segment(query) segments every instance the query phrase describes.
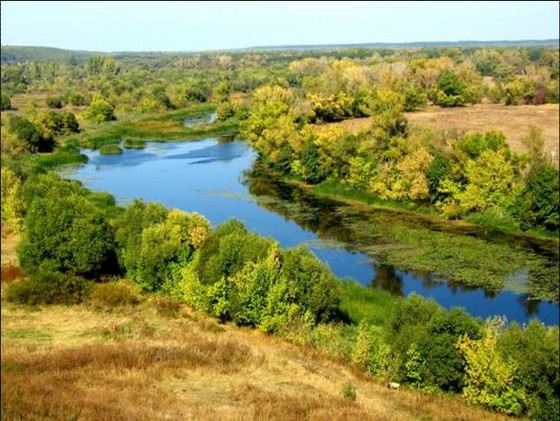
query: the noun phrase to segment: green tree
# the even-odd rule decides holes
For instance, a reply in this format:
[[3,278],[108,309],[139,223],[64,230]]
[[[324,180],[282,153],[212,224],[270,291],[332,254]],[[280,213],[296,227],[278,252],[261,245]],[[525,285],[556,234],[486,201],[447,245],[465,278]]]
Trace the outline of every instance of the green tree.
[[462,106],[465,102],[465,87],[462,81],[458,78],[456,74],[449,70],[445,70],[440,75],[437,82],[436,104],[446,107]]
[[508,327],[498,339],[498,347],[503,355],[512,359],[517,366],[520,381],[524,386],[528,399],[528,415],[535,420],[560,420],[560,375],[558,371],[559,351],[558,337],[559,333],[558,326],[546,327],[537,320],[533,320],[523,327],[515,324]]
[[207,237],[200,249],[200,253],[196,268],[199,278],[202,283],[207,285],[212,284],[218,281],[222,278],[228,278],[232,276],[242,269],[249,262],[256,262],[266,256],[270,247],[274,244],[272,240],[261,237],[253,233],[248,232],[242,223],[236,220],[232,220],[218,226],[215,231]]
[[112,230],[102,214],[95,206],[83,197],[76,195],[59,196],[56,191],[48,192],[44,197],[33,200],[27,210],[24,222],[24,232],[18,255],[22,266],[27,272],[31,273],[43,266],[53,270],[87,276],[93,276],[110,269],[112,259],[114,251],[114,242]]
[[465,371],[465,365],[464,360],[456,348],[456,343],[461,336],[466,335],[472,339],[479,339],[481,335],[481,324],[470,316],[462,309],[452,309],[446,312],[436,313],[429,322],[426,335],[418,342],[418,350],[420,357],[423,361],[420,372],[425,386],[434,386],[445,391],[460,391],[463,386]]

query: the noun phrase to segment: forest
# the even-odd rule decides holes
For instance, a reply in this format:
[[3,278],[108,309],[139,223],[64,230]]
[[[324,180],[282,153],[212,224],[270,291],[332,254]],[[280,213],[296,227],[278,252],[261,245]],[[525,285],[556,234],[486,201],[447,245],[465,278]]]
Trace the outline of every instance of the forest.
[[[95,149],[107,156],[145,147],[146,141],[194,140],[214,135],[245,140],[258,154],[255,166],[317,195],[464,224],[557,246],[560,226],[558,151],[544,135],[544,127],[529,123],[520,149],[512,147],[506,135],[493,127],[484,131],[440,130],[410,123],[408,116],[436,107],[460,111],[484,105],[514,110],[518,107],[557,107],[559,100],[559,49],[545,46],[455,47],[254,51],[182,54],[80,55],[58,55],[51,60],[4,58],[1,69],[2,95],[2,227],[18,238],[16,266],[2,267],[3,302],[25,306],[80,305],[104,309],[133,308],[148,297],[165,297],[171,307],[179,303],[216,319],[219,324],[251,328],[319,352],[377,382],[395,382],[433,396],[459,395],[466,402],[494,412],[540,420],[560,420],[559,329],[534,320],[523,325],[496,317],[483,320],[459,308],[445,309],[436,302],[414,294],[402,298],[335,276],[329,267],[304,246],[282,247],[277,240],[250,231],[241,221],[229,220],[214,227],[205,216],[138,199],[124,205],[109,193],[90,190],[78,182],[62,178],[59,169],[88,161],[81,149]],[[2,396],[2,410],[14,419],[22,416],[26,403],[15,395]],[[181,124],[187,118],[215,111],[217,121],[192,127]],[[3,359],[2,386],[16,387],[18,368],[6,368]],[[558,303],[558,285],[551,286],[545,296]],[[353,385],[346,385],[342,395],[352,400]]]

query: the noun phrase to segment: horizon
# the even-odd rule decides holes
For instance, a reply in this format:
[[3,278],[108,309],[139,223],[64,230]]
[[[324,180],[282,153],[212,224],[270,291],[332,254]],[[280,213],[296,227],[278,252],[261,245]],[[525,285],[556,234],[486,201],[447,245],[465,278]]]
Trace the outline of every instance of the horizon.
[[[336,2],[321,4],[319,8],[315,2],[223,2],[82,2],[78,3],[56,2],[25,2],[3,1],[2,6],[2,46],[34,46],[103,53],[128,52],[188,52],[221,51],[298,46],[317,46],[373,44],[496,42],[554,40],[559,38],[558,3],[549,1],[533,2],[517,2],[507,7],[501,2]],[[517,37],[511,39],[512,27]]]
[[264,50],[273,49],[319,49],[333,47],[333,49],[366,48],[376,49],[381,47],[367,47],[371,45],[388,46],[413,46],[427,44],[445,44],[459,45],[472,43],[474,44],[479,43],[487,45],[506,43],[515,45],[523,43],[560,43],[560,38],[524,39],[514,39],[472,40],[463,40],[451,41],[445,40],[423,41],[395,42],[387,42],[367,41],[354,43],[340,44],[331,43],[327,44],[301,44],[279,45],[254,45],[243,47],[224,49],[190,50],[115,50],[111,51],[80,49],[65,48],[42,45],[26,45],[4,44],[0,45],[3,48],[9,47],[20,48],[40,48],[74,52],[111,54],[122,53],[163,53],[167,54],[180,53],[195,53],[226,52],[231,52],[262,49]]

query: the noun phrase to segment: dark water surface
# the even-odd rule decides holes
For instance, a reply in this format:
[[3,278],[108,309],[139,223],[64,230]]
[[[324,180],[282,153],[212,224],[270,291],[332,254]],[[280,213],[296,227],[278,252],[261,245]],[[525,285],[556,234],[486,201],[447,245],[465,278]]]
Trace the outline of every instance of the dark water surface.
[[88,163],[68,171],[64,176],[82,181],[89,189],[111,192],[120,204],[129,202],[135,198],[159,202],[167,206],[201,213],[215,225],[232,218],[242,220],[250,230],[275,238],[282,246],[289,247],[303,243],[308,245],[318,257],[327,263],[337,276],[355,279],[364,285],[386,290],[399,295],[407,295],[413,292],[434,299],[444,307],[462,306],[473,315],[485,318],[496,314],[505,315],[509,321],[526,322],[535,316],[547,324],[559,324],[559,309],[557,304],[529,299],[528,295],[506,291],[496,292],[444,282],[433,274],[420,274],[399,270],[393,267],[378,264],[373,257],[360,251],[348,238],[339,207],[336,202],[314,198],[292,187],[281,186],[268,178],[248,178],[244,175],[253,165],[255,154],[245,142],[220,142],[214,138],[197,142],[173,143],[148,143],[145,150],[126,150],[122,155],[102,156],[96,151],[83,151],[89,158]]

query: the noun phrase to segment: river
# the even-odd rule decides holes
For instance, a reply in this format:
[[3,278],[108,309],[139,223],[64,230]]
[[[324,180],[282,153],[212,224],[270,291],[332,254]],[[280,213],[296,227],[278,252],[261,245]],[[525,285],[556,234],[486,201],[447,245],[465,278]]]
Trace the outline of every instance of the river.
[[126,204],[135,198],[159,202],[166,206],[201,213],[215,225],[232,218],[242,220],[249,229],[274,238],[285,248],[304,243],[340,277],[354,279],[364,285],[387,290],[394,294],[407,295],[413,292],[434,299],[444,307],[463,306],[470,314],[484,318],[494,315],[505,315],[509,321],[524,323],[535,317],[549,325],[559,323],[559,309],[556,303],[531,299],[527,294],[520,294],[508,290],[492,291],[451,283],[432,273],[415,273],[377,262],[375,253],[365,253],[349,236],[344,222],[348,215],[340,212],[341,206],[336,202],[319,199],[268,177],[248,177],[247,173],[253,166],[256,155],[246,143],[241,141],[222,142],[216,139],[206,139],[201,141],[168,143],[149,142],[144,150],[126,150],[122,155],[102,156],[98,151],[86,150],[82,152],[89,158],[88,163],[65,171],[64,176],[79,180],[89,189],[112,193],[119,204]]

